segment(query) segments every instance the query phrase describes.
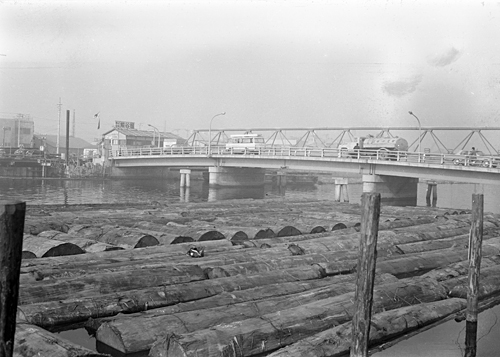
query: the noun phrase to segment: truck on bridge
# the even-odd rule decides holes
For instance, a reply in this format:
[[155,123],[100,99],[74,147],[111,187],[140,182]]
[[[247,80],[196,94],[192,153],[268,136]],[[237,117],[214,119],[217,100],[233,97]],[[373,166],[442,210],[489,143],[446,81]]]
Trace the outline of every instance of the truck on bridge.
[[357,157],[358,155],[365,156],[377,156],[380,158],[391,158],[391,152],[406,152],[408,149],[408,143],[406,139],[399,137],[374,137],[370,135],[365,137],[356,137],[354,141],[340,144],[338,147],[342,157],[352,156]]

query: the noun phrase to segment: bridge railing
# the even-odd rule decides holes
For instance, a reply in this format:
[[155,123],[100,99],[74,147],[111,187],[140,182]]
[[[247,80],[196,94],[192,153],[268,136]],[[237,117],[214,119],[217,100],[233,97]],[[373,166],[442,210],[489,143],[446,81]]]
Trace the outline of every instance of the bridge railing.
[[450,154],[432,153],[424,153],[401,151],[394,151],[381,149],[377,150],[359,149],[346,151],[334,148],[295,147],[287,146],[268,146],[254,149],[242,148],[231,148],[229,149],[224,146],[212,146],[209,153],[208,147],[204,146],[174,146],[166,148],[123,148],[109,153],[112,158],[123,157],[152,156],[172,156],[199,155],[215,157],[224,155],[239,156],[284,157],[325,158],[336,158],[340,160],[354,160],[359,161],[378,160],[429,164],[486,167],[489,168],[500,168],[500,157],[496,156],[477,156]]

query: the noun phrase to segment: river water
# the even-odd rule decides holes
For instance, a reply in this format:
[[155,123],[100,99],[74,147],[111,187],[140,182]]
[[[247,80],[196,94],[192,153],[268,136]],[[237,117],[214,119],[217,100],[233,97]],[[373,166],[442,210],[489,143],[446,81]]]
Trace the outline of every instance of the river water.
[[[285,199],[309,199],[334,200],[334,184],[330,183],[320,184],[300,184],[288,185],[285,190],[270,184],[261,187],[253,188],[249,187],[241,188],[209,188],[204,181],[191,181],[191,188],[180,190],[178,179],[124,180],[71,180],[49,179],[42,180],[28,179],[8,179],[2,178],[0,182],[0,200],[18,200],[25,201],[29,204],[69,204],[100,203],[139,203],[157,201],[162,203],[175,202],[198,202],[248,198],[261,199],[281,197]],[[462,183],[438,183],[437,207],[455,209],[470,209],[472,202],[472,193],[484,193],[484,212],[500,213],[500,185],[486,185]],[[350,203],[359,203],[362,192],[362,183],[349,183],[348,188]],[[418,195],[417,206],[426,206],[426,196],[427,184],[423,182],[418,184]]]
[[[334,183],[289,185],[284,189],[269,184],[258,188],[210,188],[202,181],[191,181],[190,189],[180,189],[178,180],[153,179],[149,180],[100,180],[24,179],[0,178],[0,200],[20,200],[35,205],[48,204],[121,203],[140,203],[157,201],[162,203],[185,202],[200,202],[246,198],[261,199],[281,197],[286,200],[303,199],[334,200]],[[422,333],[385,350],[375,353],[375,357],[422,357],[429,356],[456,357],[463,356],[464,322],[458,324],[453,320]],[[478,193],[484,194],[484,212],[500,213],[500,186],[459,183],[439,183],[437,207],[456,210],[471,209],[472,194]],[[498,306],[482,313],[479,318],[479,330],[478,357],[500,356],[497,338],[500,334],[500,326],[497,322],[497,317],[500,313],[500,307]],[[85,333],[62,332],[63,336],[84,346],[95,350],[95,341]],[[348,192],[351,203],[359,203],[362,192],[362,183],[349,183]],[[417,206],[426,206],[426,183],[419,183]]]

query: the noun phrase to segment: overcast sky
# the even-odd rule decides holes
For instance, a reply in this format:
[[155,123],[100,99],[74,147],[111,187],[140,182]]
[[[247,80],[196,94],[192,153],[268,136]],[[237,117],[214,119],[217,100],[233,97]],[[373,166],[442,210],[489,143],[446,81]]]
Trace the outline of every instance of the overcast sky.
[[[29,114],[34,118],[36,133],[56,134],[58,122],[57,103],[61,97],[63,113],[68,109],[77,113],[76,135],[89,140],[110,129],[116,120],[134,121],[137,128],[147,129],[147,123],[169,131],[208,128],[212,116],[225,110],[227,115],[215,118],[212,128],[368,126],[416,126],[415,119],[407,113],[411,109],[420,119],[423,126],[500,126],[500,3],[491,1],[458,0],[406,1],[315,1],[311,0],[281,1],[65,1],[33,1],[1,1],[0,9],[0,116],[15,113]],[[97,130],[93,115],[101,113],[101,129]]]

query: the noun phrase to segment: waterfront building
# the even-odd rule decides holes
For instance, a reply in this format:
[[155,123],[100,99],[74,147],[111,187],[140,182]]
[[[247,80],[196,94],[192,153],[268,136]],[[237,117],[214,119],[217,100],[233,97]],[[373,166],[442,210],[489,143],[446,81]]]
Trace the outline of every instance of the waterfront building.
[[135,126],[133,122],[123,122],[117,121],[114,127],[110,130],[104,133],[103,132],[101,145],[107,150],[111,150],[114,154],[120,152],[120,150],[134,148],[155,147],[159,147],[163,148],[178,145],[186,145],[186,140],[179,136],[170,132],[163,132],[153,127],[155,130],[143,130],[135,129]]
[[34,123],[30,115],[22,114],[16,114],[8,116],[2,115],[0,118],[0,126],[2,130],[1,146],[4,148],[17,148],[22,146],[28,148],[33,147]]

